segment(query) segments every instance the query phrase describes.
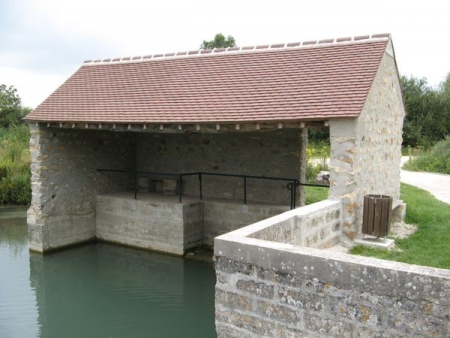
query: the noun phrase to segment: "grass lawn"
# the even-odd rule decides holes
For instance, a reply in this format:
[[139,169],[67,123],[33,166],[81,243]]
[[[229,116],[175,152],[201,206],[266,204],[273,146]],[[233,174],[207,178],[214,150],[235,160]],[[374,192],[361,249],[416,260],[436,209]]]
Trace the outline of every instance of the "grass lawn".
[[305,187],[306,199],[306,203],[307,205],[311,204],[327,199],[329,190],[329,188],[323,187],[311,187],[307,186]]
[[362,246],[356,246],[350,250],[350,253],[360,255],[375,257],[383,259],[439,268],[450,269],[450,205],[435,199],[432,195],[425,191],[406,184],[401,184],[401,197],[407,205],[407,212],[405,222],[409,224],[413,224],[418,226],[418,230],[407,239],[395,239],[396,249],[389,250],[375,249]]

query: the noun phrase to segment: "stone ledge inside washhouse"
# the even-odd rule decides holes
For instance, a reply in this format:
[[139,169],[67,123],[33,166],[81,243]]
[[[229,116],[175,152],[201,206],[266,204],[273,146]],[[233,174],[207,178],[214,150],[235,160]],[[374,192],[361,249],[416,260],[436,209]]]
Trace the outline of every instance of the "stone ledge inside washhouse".
[[43,252],[94,239],[96,235],[95,217],[96,211],[96,194],[122,191],[130,188],[130,177],[124,177],[120,174],[101,174],[97,172],[97,168],[124,169],[132,170],[135,165],[135,135],[131,133],[115,133],[99,130],[81,130],[58,128],[49,128],[42,124],[29,123],[31,135],[30,146],[32,163],[31,168],[32,201],[28,211],[27,220],[29,232],[29,248],[34,251]]
[[139,198],[135,200],[132,192],[123,192],[119,193],[97,195],[96,232],[98,239],[121,244],[178,255],[184,255],[188,250],[198,247],[212,248],[214,237],[243,227],[269,217],[282,213],[287,210],[289,206],[262,204],[243,205],[240,201],[224,200],[215,200],[201,201],[194,197],[185,196],[182,203],[177,202],[178,197],[152,193],[148,194],[140,193]]
[[203,206],[201,201],[192,200],[179,203],[172,201],[162,200],[154,195],[147,198],[141,194],[139,199],[134,199],[131,193],[117,193],[97,196],[97,212],[96,216],[97,238],[103,240],[126,245],[179,255],[183,255],[188,249],[202,245],[203,237]]

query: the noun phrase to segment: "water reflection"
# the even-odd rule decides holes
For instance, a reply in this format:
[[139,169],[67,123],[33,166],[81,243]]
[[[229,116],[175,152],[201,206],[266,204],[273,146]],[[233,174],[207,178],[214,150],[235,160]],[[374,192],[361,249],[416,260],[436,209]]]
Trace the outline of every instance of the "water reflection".
[[[214,288],[215,278],[212,265],[103,243],[94,243],[45,255],[30,253],[29,258],[29,266],[28,303],[34,305],[34,329],[28,328],[27,334],[23,334],[7,335],[13,337],[190,337],[214,337]],[[27,256],[26,227],[21,236],[17,234],[8,234],[16,244],[22,257],[25,249]],[[7,327],[6,321],[15,320],[11,316],[5,317],[0,304],[0,329]],[[16,300],[8,300],[16,303],[18,308],[26,309],[25,305]],[[28,284],[27,275],[13,278],[24,278]],[[3,271],[3,262],[0,260],[0,267]],[[0,291],[4,284],[0,281]],[[2,292],[0,300],[3,305]],[[0,238],[4,238],[1,232]]]
[[10,338],[39,337],[39,328],[37,320],[38,315],[35,295],[33,291],[30,287],[29,253],[27,244],[26,207],[0,207],[0,336]]

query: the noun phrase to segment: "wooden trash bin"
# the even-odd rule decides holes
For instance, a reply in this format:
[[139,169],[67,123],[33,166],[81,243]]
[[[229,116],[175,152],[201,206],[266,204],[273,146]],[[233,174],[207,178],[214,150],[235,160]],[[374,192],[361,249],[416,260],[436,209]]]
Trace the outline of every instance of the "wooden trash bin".
[[373,194],[364,196],[363,221],[362,229],[362,233],[378,237],[385,237],[389,234],[390,228],[390,217],[392,206],[392,197],[390,196]]

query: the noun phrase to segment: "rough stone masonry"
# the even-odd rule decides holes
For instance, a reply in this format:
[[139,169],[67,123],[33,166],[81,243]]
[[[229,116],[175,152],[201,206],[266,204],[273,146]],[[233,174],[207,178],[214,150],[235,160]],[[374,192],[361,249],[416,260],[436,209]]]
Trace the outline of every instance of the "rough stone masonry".
[[[450,271],[381,260],[322,250],[322,245],[315,248],[297,245],[291,230],[297,217],[307,218],[307,214],[337,215],[332,211],[330,201],[324,201],[304,208],[296,209],[216,238],[215,243],[216,274],[217,278],[215,302],[216,312],[216,326],[218,337],[364,337],[448,337],[450,333]],[[267,234],[273,235],[268,239]]]
[[391,43],[389,43],[362,111],[358,118],[351,120],[330,120],[330,140],[331,144],[330,167],[330,187],[329,198],[342,200],[344,204],[343,213],[343,229],[341,241],[345,243],[351,243],[361,232],[364,194],[381,194],[393,197],[394,204],[397,208],[394,212],[394,217],[398,218],[404,208],[401,204],[400,197],[400,167],[403,119],[405,115],[396,66]]

